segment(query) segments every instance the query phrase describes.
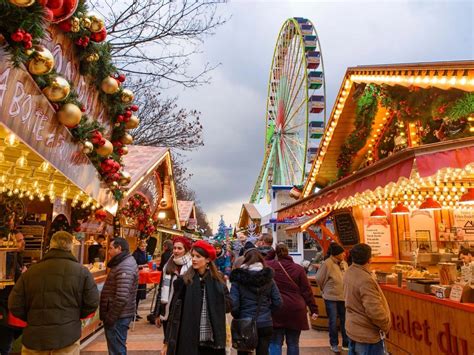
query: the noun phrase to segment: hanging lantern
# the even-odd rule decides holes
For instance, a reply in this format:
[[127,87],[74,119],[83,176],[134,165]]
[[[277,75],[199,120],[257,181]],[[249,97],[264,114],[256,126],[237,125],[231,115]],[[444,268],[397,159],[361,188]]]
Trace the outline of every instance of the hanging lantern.
[[36,46],[32,48],[34,48],[33,57],[28,63],[28,70],[31,74],[36,75],[44,75],[49,73],[54,67],[55,63],[54,58],[52,54],[49,50],[42,46]]
[[370,217],[375,218],[385,218],[387,217],[385,212],[379,207],[375,207],[377,208],[370,214]]
[[82,117],[82,112],[77,105],[70,103],[66,103],[68,104],[63,105],[57,113],[57,117],[59,122],[69,128],[73,128],[77,126],[80,122]]
[[96,149],[97,154],[98,154],[104,157],[109,155],[113,153],[113,146],[111,142],[106,139],[104,139],[105,141],[105,143],[101,146]]
[[460,198],[459,203],[460,204],[465,205],[469,205],[474,204],[474,188],[469,188],[467,192]]
[[109,76],[102,81],[101,85],[101,89],[107,94],[112,95],[110,94],[115,94],[119,89],[119,85],[117,81],[113,78]]
[[62,101],[67,98],[70,92],[70,86],[67,80],[57,75],[50,84],[50,85],[44,88],[43,92],[48,99],[53,102],[58,102]]
[[439,202],[435,201],[432,197],[428,197],[420,206],[419,209],[422,210],[428,210],[428,211],[432,210],[432,211],[441,209],[441,206]]
[[404,204],[400,202],[401,203],[398,203],[396,207],[392,209],[391,214],[394,215],[408,215],[410,212],[408,208]]

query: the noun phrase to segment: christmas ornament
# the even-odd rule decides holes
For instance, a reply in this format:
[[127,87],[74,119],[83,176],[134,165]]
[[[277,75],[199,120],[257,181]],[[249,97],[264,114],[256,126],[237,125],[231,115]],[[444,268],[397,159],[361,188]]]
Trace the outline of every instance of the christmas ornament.
[[14,42],[22,42],[24,37],[24,31],[20,30],[17,30],[17,31],[11,34],[10,37]]
[[134,112],[138,111],[139,107],[136,105],[132,105],[131,107],[130,105],[130,110]]
[[[54,17],[54,13],[49,8],[45,7],[44,9],[45,19],[49,22],[53,21]],[[68,32],[71,30],[67,31]]]
[[90,19],[91,23],[90,28],[89,28],[91,32],[100,32],[105,26],[104,20],[103,19],[99,14],[92,12],[88,12],[86,15],[86,17]]
[[122,147],[117,150],[118,154],[122,156],[128,154],[128,148],[125,146]]
[[119,183],[117,181],[113,181],[112,184],[112,185],[114,188],[118,188],[119,187]]
[[24,47],[25,49],[29,49],[33,47],[33,45],[32,41],[26,41],[28,42],[24,42]]
[[133,115],[132,115],[127,123],[125,124],[125,128],[128,129],[132,129],[137,128],[139,124],[139,120],[137,116]]
[[85,17],[81,19],[81,23],[82,27],[87,28],[85,29],[90,29],[91,25],[91,20],[89,18]]
[[21,7],[27,7],[32,5],[33,3],[34,5],[35,0],[9,0],[10,3],[16,6]]
[[97,154],[101,155],[102,156],[107,156],[113,153],[113,146],[110,141],[109,141],[105,139],[105,144],[104,144],[96,149]]
[[85,36],[78,38],[74,43],[79,46],[84,47],[84,48],[87,47],[90,41],[90,38],[88,36]]
[[94,62],[100,59],[99,55],[96,53],[92,53],[94,54],[91,54],[84,59],[88,62]]
[[131,176],[128,172],[124,171],[121,171],[120,176],[119,184],[123,186],[127,185],[129,184],[131,180]]
[[26,32],[25,32],[23,36],[23,42],[31,42],[32,40],[32,35],[30,33]]
[[102,90],[107,94],[115,94],[119,89],[119,85],[115,79],[110,76],[102,80],[101,86]]
[[52,54],[49,50],[42,46],[34,46],[33,58],[28,62],[28,69],[31,74],[36,75],[44,75],[49,73],[53,68],[55,64],[54,58]]
[[82,153],[86,154],[90,154],[93,151],[94,147],[92,143],[93,142],[88,141],[84,141],[82,145]]
[[94,214],[96,220],[101,221],[101,222],[105,220],[107,216],[107,212],[104,210],[100,209],[95,212],[95,216]]
[[123,74],[119,74],[117,77],[117,80],[122,83],[125,82],[126,78],[127,77]]
[[91,140],[93,144],[100,145],[100,143],[103,139],[105,144],[105,141],[102,135],[99,131],[94,131],[91,135]]
[[80,109],[77,105],[70,103],[66,103],[68,104],[63,105],[57,113],[57,115],[59,122],[69,128],[71,128],[75,127],[80,123],[82,115],[82,111]]
[[71,21],[71,31],[74,32],[79,32],[80,28],[80,19],[76,17],[72,17],[70,23]]
[[107,35],[107,32],[105,26],[101,31],[97,32],[93,32],[90,37],[92,41],[97,42],[101,42],[105,40]]
[[121,97],[121,101],[126,104],[132,102],[134,98],[134,95],[132,91],[127,89],[124,89],[122,92]]
[[123,144],[128,145],[132,144],[133,142],[133,138],[130,134],[126,133],[125,132],[124,136],[122,136],[120,140]]
[[72,29],[72,21],[70,20],[66,20],[59,23],[58,26],[62,31],[66,32],[70,32]]
[[48,99],[53,102],[58,102],[62,101],[67,98],[70,92],[70,86],[67,80],[57,75],[52,81],[49,86],[48,86],[42,90]]
[[[126,112],[125,110],[124,117],[128,119],[131,118],[132,114],[132,111],[128,110]],[[129,120],[125,120],[123,121],[127,121]]]
[[56,10],[62,7],[63,5],[63,0],[48,0],[46,5],[49,9],[54,10]]

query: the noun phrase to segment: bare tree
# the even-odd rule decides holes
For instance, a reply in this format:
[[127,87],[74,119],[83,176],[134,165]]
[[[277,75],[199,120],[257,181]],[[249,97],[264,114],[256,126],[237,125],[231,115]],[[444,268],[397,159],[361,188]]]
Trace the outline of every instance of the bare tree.
[[209,72],[217,66],[206,63],[194,72],[190,72],[191,57],[200,51],[200,46],[204,38],[215,33],[215,29],[225,23],[226,19],[217,14],[217,8],[219,4],[225,3],[225,0],[200,0],[196,1],[180,0],[126,0],[119,3],[115,0],[94,0],[93,5],[94,9],[102,14],[107,20],[108,41],[112,46],[112,54],[119,69],[135,77],[145,78],[143,85],[149,87],[165,87],[171,84],[179,84],[190,87],[209,82]]
[[195,110],[191,110],[179,109],[176,103],[177,98],[170,98],[162,100],[159,94],[144,90],[140,90],[140,95],[136,95],[140,109],[139,113],[140,119],[140,125],[132,132],[135,144],[139,145],[158,146],[168,147],[174,150],[190,151],[203,145],[202,132],[203,127],[200,121],[199,112]]

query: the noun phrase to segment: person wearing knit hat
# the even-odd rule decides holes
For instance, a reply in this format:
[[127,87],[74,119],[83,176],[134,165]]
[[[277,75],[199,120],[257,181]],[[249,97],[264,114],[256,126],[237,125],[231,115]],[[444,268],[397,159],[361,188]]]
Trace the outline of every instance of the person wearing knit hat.
[[178,276],[183,275],[192,267],[192,259],[189,251],[192,246],[191,241],[187,238],[178,236],[173,239],[173,254],[163,268],[162,279],[159,292],[160,297],[157,297],[157,303],[155,306],[155,323],[157,327],[161,327],[162,324],[166,335],[166,329],[170,312],[171,300],[173,299],[174,291],[174,282]]
[[206,241],[200,240],[195,242],[191,250],[192,260],[192,266],[183,277],[179,277],[175,282],[175,296],[172,302],[169,323],[165,336],[167,349],[166,354],[189,355],[209,354],[224,355],[226,343],[226,313],[230,311],[231,303],[228,290],[224,280],[213,262],[216,258],[216,252],[213,246]]
[[345,260],[345,251],[343,247],[337,243],[333,242],[328,249],[330,255],[323,263],[320,267],[316,275],[316,281],[321,289],[323,299],[324,299],[329,320],[329,336],[331,350],[336,353],[339,353],[338,342],[337,316],[340,320],[340,326],[342,337],[342,350],[348,350],[349,342],[345,329],[345,308],[343,284],[343,273],[347,270],[348,266]]

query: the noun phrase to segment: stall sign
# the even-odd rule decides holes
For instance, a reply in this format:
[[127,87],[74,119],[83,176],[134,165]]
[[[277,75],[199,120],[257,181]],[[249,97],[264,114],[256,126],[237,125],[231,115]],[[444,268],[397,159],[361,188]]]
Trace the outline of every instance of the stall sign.
[[465,240],[469,240],[474,239],[474,210],[470,209],[453,209],[454,226],[456,230],[455,238],[460,241]]
[[[51,164],[71,181],[77,185],[80,189],[88,194],[108,209],[113,209],[116,204],[107,189],[103,189],[96,169],[85,155],[80,152],[77,144],[72,141],[72,137],[65,127],[56,120],[54,110],[46,98],[41,92],[29,74],[24,70],[12,67],[8,61],[0,61],[0,122],[13,132],[27,145]],[[0,57],[6,53],[0,50]]]
[[157,173],[155,172],[145,179],[145,181],[137,188],[136,192],[141,193],[149,202],[152,213],[155,211],[162,196],[160,185],[159,177]]
[[353,216],[351,212],[346,211],[334,214],[333,217],[336,232],[340,242],[343,246],[347,246],[354,245],[359,243],[359,232]]
[[409,223],[410,229],[410,236],[411,240],[418,242],[418,246],[421,250],[425,251],[436,252],[438,248],[437,247],[436,240],[436,226],[433,212],[429,211],[415,210],[410,215]]
[[376,257],[393,257],[393,248],[392,241],[391,230],[389,222],[387,218],[376,218],[370,217],[370,211],[364,209],[364,233],[365,243],[369,245],[372,249],[372,254]]

